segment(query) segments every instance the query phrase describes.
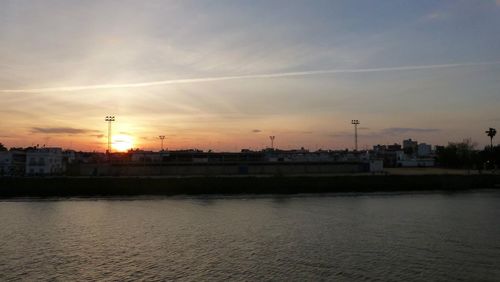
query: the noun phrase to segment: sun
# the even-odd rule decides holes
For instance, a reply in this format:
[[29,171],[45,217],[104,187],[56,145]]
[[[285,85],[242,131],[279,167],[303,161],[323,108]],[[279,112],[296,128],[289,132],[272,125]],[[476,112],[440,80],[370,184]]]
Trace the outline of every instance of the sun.
[[133,139],[131,136],[125,135],[116,135],[112,137],[112,147],[115,151],[124,152],[128,151],[128,150],[133,148],[134,142],[133,144]]

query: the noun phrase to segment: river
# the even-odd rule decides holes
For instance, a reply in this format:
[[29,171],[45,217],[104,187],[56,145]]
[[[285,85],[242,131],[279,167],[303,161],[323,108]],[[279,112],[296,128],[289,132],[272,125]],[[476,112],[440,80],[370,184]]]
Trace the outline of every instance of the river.
[[49,200],[23,199],[0,201],[0,280],[54,280],[65,281],[98,280],[119,281],[142,280],[150,281],[165,280],[200,281],[228,280],[237,281],[286,280],[299,281],[338,280],[421,281],[437,280],[458,281],[500,280],[500,191],[480,191],[453,193],[402,193],[301,195],[291,196],[223,196],[75,199],[53,199]]

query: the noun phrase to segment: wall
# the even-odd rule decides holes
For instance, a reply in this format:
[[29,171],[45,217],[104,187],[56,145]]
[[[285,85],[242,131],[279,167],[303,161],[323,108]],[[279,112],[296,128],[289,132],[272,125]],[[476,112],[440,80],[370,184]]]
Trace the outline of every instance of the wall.
[[142,164],[78,164],[68,167],[68,175],[79,176],[138,176],[183,175],[288,175],[313,174],[351,173],[368,171],[369,167],[368,164],[360,163],[309,163],[248,163],[244,164],[238,163],[228,163],[202,164],[198,163],[176,164]]

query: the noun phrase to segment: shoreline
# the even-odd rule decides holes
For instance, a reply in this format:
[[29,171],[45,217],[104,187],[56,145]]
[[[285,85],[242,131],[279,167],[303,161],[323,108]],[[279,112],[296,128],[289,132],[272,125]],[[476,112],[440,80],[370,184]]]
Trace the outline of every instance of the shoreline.
[[14,198],[33,197],[37,198],[58,197],[114,197],[143,196],[206,195],[257,195],[272,194],[276,195],[299,194],[383,192],[436,191],[461,191],[475,189],[500,189],[500,175],[485,174],[460,175],[456,174],[412,175],[354,175],[263,176],[217,176],[169,177],[52,177],[0,178],[0,198]]

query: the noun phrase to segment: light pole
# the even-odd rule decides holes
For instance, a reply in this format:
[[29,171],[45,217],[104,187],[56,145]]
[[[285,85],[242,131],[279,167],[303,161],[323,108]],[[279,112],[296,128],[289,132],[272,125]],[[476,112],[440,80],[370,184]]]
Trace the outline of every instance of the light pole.
[[164,149],[164,145],[163,147],[165,136],[164,135],[160,135],[159,138],[161,141],[161,151],[165,150]]
[[274,144],[275,136],[269,136],[269,137],[271,141],[271,149],[274,149]]
[[352,119],[351,124],[353,124],[355,128],[355,151],[358,151],[358,138],[357,127],[360,123],[359,120],[353,120]]
[[114,120],[115,122],[115,116],[107,116],[106,115],[105,120],[108,124],[108,137],[107,152],[108,154],[111,153],[111,124]]
[[492,151],[493,149],[493,143],[492,141],[497,132],[496,129],[492,128],[489,128],[489,130],[485,132],[490,138],[490,147]]

